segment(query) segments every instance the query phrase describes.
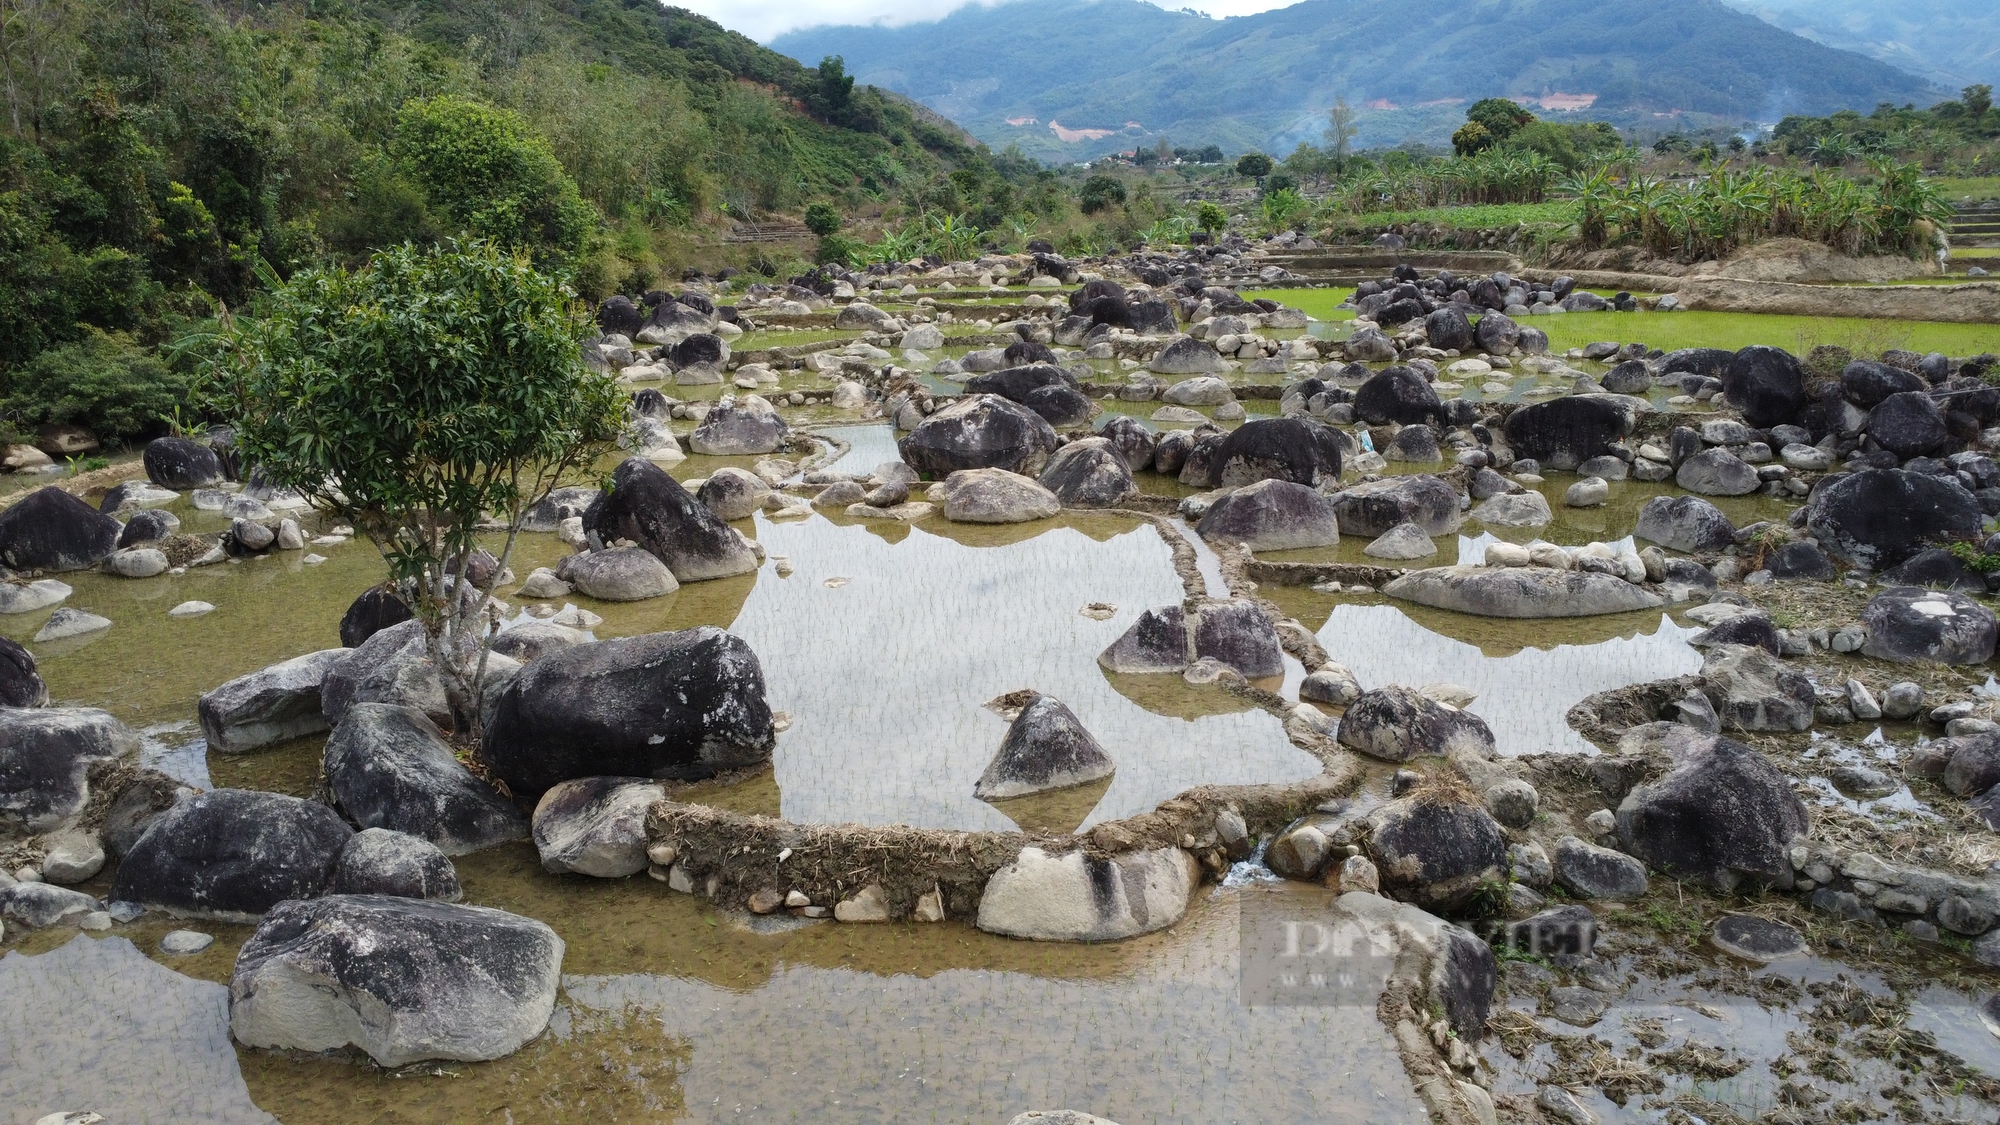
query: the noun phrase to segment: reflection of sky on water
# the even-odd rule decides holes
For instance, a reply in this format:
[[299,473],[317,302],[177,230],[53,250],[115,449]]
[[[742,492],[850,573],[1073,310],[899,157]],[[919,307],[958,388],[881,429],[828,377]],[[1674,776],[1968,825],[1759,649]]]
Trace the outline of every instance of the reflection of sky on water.
[[[793,726],[777,742],[775,773],[787,819],[999,830],[1014,828],[1007,816],[972,797],[972,787],[1005,735],[1006,725],[981,704],[1008,691],[1030,687],[1066,702],[1117,763],[1116,778],[1085,824],[1141,812],[1194,785],[1290,781],[1318,775],[1319,763],[1287,742],[1278,719],[1257,710],[1185,720],[1152,713],[1113,689],[1095,658],[1148,607],[1180,602],[1182,590],[1165,543],[1143,524],[1102,541],[1062,526],[1006,546],[971,546],[916,528],[894,545],[868,526],[842,526],[819,518],[759,528],[768,551],[791,558],[798,570],[785,580],[765,570],[731,628],[760,654],[773,708],[791,713]],[[1102,622],[1078,612],[1092,602],[1113,603],[1118,613]],[[836,589],[823,584],[835,576],[849,581]]]
[[[1654,631],[1585,645],[1560,645],[1547,649],[1528,647],[1506,657],[1487,657],[1478,647],[1431,632],[1392,605],[1339,604],[1317,634],[1332,659],[1348,665],[1365,689],[1399,683],[1413,687],[1440,682],[1462,685],[1478,695],[1470,708],[1493,729],[1499,753],[1506,756],[1540,753],[1597,753],[1591,744],[1568,726],[1565,716],[1570,707],[1595,692],[1697,672],[1702,664],[1700,653],[1685,642],[1696,631],[1676,625],[1663,613]],[[1517,623],[1531,644],[1537,621]]]
[[0,959],[0,1103],[10,1121],[30,1122],[52,1113],[89,1109],[111,1122],[144,1122],[165,1125],[268,1125],[276,1120],[251,1102],[229,1035],[227,987],[186,977],[149,959],[123,937],[91,938],[79,935],[61,947],[33,958],[15,951]]
[[1236,910],[1232,901],[1217,904],[1134,971],[1111,979],[1069,979],[987,969],[949,969],[924,976],[786,964],[755,989],[731,990],[668,975],[569,976],[564,987],[580,1024],[594,1017],[658,1019],[667,1034],[692,1044],[691,1060],[679,1076],[690,1116],[699,1122],[790,1122],[802,1106],[820,1123],[1005,1122],[1026,1109],[1076,1108],[1118,1121],[1166,1125],[1421,1122],[1424,1114],[1369,1003],[1245,1007],[1238,994]]
[[870,473],[881,464],[901,460],[896,444],[898,433],[889,424],[867,424],[818,428],[815,433],[847,442],[851,448],[846,454],[822,468],[836,468],[842,472],[862,474]]

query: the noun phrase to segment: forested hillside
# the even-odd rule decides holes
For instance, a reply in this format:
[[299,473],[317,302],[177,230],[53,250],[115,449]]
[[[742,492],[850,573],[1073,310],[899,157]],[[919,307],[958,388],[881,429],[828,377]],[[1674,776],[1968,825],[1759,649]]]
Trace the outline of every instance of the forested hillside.
[[281,276],[310,263],[357,260],[378,246],[470,232],[531,250],[539,260],[570,272],[585,295],[649,287],[709,220],[795,207],[816,196],[892,189],[976,157],[962,134],[917,105],[800,64],[702,18],[644,0],[287,0],[269,3],[184,0],[0,0],[0,408],[12,429],[87,418],[110,436],[153,428],[179,397],[172,369],[151,348],[224,302],[240,305],[260,284],[261,259]]

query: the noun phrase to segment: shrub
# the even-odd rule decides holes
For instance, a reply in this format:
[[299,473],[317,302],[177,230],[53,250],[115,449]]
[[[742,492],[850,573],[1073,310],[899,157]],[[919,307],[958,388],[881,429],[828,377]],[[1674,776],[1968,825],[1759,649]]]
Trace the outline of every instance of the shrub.
[[1235,167],[1236,173],[1241,176],[1259,179],[1270,174],[1274,165],[1270,157],[1260,153],[1247,153],[1240,158]]
[[1080,209],[1084,215],[1096,214],[1126,202],[1126,189],[1118,180],[1110,176],[1100,174],[1088,178],[1080,188]]
[[169,368],[155,353],[136,344],[129,335],[88,329],[81,340],[47,349],[13,372],[5,387],[5,411],[10,423],[25,433],[46,424],[81,424],[107,439],[130,438],[161,432],[168,417],[184,404],[189,379]]
[[575,183],[558,162],[546,140],[534,133],[519,115],[455,96],[407,101],[398,113],[396,134],[391,146],[397,172],[422,189],[433,213],[442,215],[462,230],[511,248],[528,249],[540,259],[566,259],[580,253],[597,224],[596,213],[581,197]]
[[1198,209],[1196,217],[1197,225],[1203,230],[1213,234],[1226,228],[1228,220],[1227,212],[1220,206],[1212,202],[1203,202]]
[[806,208],[803,219],[805,225],[810,232],[823,239],[840,230],[843,223],[843,218],[838,208],[828,201],[816,201]]

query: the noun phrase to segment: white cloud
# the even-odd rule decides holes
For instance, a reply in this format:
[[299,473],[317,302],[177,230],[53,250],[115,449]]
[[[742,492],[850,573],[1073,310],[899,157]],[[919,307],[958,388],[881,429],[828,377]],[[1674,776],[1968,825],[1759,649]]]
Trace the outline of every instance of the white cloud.
[[[893,26],[937,20],[970,3],[997,4],[1007,0],[672,0],[674,5],[691,10],[764,43],[788,31],[820,25],[855,24],[880,24]],[[1160,7],[1174,9],[1191,8],[1216,17],[1245,15],[1289,6],[1299,0],[1151,0]]]

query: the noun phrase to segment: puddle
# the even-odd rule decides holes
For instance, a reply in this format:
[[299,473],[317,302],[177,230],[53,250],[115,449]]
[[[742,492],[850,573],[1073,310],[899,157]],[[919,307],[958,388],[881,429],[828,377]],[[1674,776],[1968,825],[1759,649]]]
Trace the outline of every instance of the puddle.
[[[1549,753],[1595,754],[1597,749],[1566,724],[1567,709],[1595,692],[1699,671],[1703,658],[1685,639],[1697,632],[1656,613],[1527,622],[1480,618],[1401,605],[1342,602],[1320,610],[1325,619],[1316,634],[1332,659],[1348,665],[1365,688],[1445,682],[1467,687],[1478,696],[1469,707],[1492,728],[1499,753],[1506,756]],[[1308,596],[1324,607],[1332,597],[1265,590],[1289,596],[1273,598],[1296,613]],[[1309,627],[1320,617],[1300,617]]]
[[[1239,911],[1247,896],[1306,917],[1326,911],[1332,893],[1296,883],[1228,888],[1201,895],[1173,929],[1107,946],[1011,942],[958,925],[806,926],[765,934],[642,877],[603,882],[542,873],[531,848],[517,844],[458,859],[468,900],[546,919],[568,943],[563,993],[549,1032],[512,1057],[486,1064],[436,1063],[387,1072],[349,1056],[305,1056],[228,1047],[222,987],[247,927],[201,925],[219,939],[209,951],[175,964],[201,981],[152,962],[123,939],[41,932],[29,940],[44,953],[0,960],[0,1000],[6,1001],[8,1059],[56,1059],[91,1083],[76,1095],[115,1121],[268,1122],[249,1102],[293,1125],[632,1120],[748,1121],[853,1123],[1005,1121],[1025,1109],[1066,1107],[1150,1125],[1419,1122],[1425,1118],[1372,1006],[1243,1006],[1237,990]],[[0,1072],[0,1101],[12,1108],[42,1103],[11,1096],[29,1076]],[[147,949],[171,923],[149,917],[127,929]],[[132,1091],[135,1109],[114,1115],[104,1076]],[[209,1005],[182,1017],[178,996]]]
[[29,1122],[53,1113],[88,1109],[113,1122],[198,1122],[207,1125],[270,1125],[275,1119],[254,1104],[240,1072],[228,1028],[226,986],[185,976],[150,960],[123,936],[94,939],[78,935],[61,947],[34,957],[11,951],[0,963],[0,1090],[9,1121]]
[[[764,573],[731,628],[761,656],[773,708],[792,714],[792,727],[779,738],[774,771],[786,819],[1011,831],[1017,825],[997,808],[972,798],[972,788],[1005,734],[1007,724],[981,705],[1006,692],[1032,687],[1065,702],[1117,762],[1117,774],[1082,826],[1141,812],[1194,785],[1297,781],[1319,774],[1321,764],[1289,743],[1277,718],[1221,693],[1199,693],[1174,676],[1107,678],[1095,658],[1146,609],[1182,600],[1169,549],[1150,526],[1112,517],[1075,516],[1041,532],[932,522],[888,542],[877,525],[844,526],[822,519],[759,526],[768,551],[789,557],[798,570],[787,580]],[[1079,611],[1095,601],[1118,607],[1109,619],[1095,620]],[[824,583],[836,576],[850,579],[835,589]]]

